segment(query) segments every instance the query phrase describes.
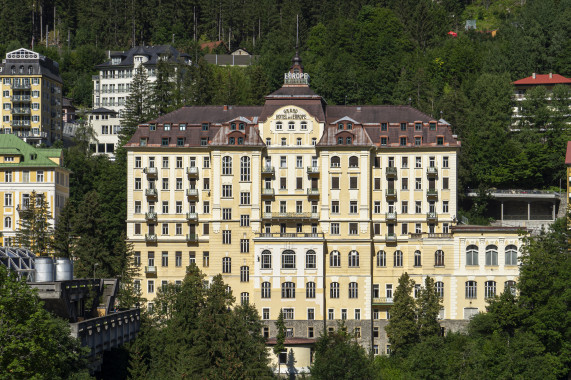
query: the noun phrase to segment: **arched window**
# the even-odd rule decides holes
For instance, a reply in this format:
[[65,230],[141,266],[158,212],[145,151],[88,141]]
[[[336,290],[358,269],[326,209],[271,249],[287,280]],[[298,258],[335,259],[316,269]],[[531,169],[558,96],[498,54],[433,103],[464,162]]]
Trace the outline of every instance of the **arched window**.
[[307,130],[307,123],[306,121],[302,121],[301,124],[301,130]]
[[340,259],[340,255],[339,251],[335,250],[330,253],[330,267],[340,267],[341,260]]
[[344,128],[344,127],[343,123],[338,123],[338,130],[343,130]]
[[474,245],[469,245],[466,249],[466,265],[478,265],[478,246]]
[[231,273],[231,258],[227,257],[224,257],[222,261],[222,265],[223,265],[222,269],[222,273]]
[[228,144],[231,145],[235,145],[235,138],[233,137],[229,137]]
[[386,252],[383,250],[381,250],[377,252],[377,267],[386,267]]
[[231,130],[236,130],[236,123],[231,123]]
[[317,259],[316,256],[316,252],[313,250],[308,250],[306,253],[306,269],[316,269],[316,263]]
[[311,281],[306,283],[306,298],[315,298],[316,290],[315,292],[316,286],[315,282],[311,282]]
[[293,282],[286,282],[282,283],[282,298],[291,299],[291,298],[295,298],[295,283]]
[[24,67],[22,64],[19,68],[19,74],[24,74]]
[[493,245],[488,245],[486,248],[485,265],[490,266],[497,266],[498,264],[498,251],[497,246]]
[[394,252],[394,267],[402,267],[403,265],[403,255],[402,251],[398,250]]
[[283,128],[282,122],[276,122],[276,130],[282,130]]
[[473,299],[477,298],[477,282],[475,281],[467,281],[465,284],[465,297],[468,299]]
[[[357,156],[351,156],[349,159],[349,167],[352,168],[357,168],[359,165],[359,160]],[[349,140],[348,143],[349,144],[350,144]]]
[[339,298],[339,283],[337,282],[331,282],[330,287],[330,298]]
[[282,269],[295,269],[296,267],[296,261],[295,252],[292,250],[284,250],[282,254]]
[[355,250],[353,250],[349,252],[348,260],[349,266],[350,267],[359,267],[359,253]]
[[11,217],[6,217],[4,221],[4,228],[11,229],[12,227],[12,221]]
[[261,298],[263,298],[267,299],[271,298],[271,283],[269,282],[262,282],[261,287]]
[[435,253],[435,266],[440,267],[444,266],[444,251],[440,250],[437,250]]
[[250,157],[245,156],[240,158],[240,181],[245,182],[250,182],[251,178],[250,173]]
[[292,121],[291,120],[288,124],[288,130],[294,130],[295,128],[295,123]]
[[334,157],[331,157],[331,167],[334,168],[339,168],[340,166],[340,157],[336,156],[332,156]]
[[505,265],[510,265],[514,266],[517,265],[517,247],[514,245],[508,245],[505,249]]
[[261,255],[261,269],[271,269],[272,267],[272,259],[271,252],[268,250],[264,250]]
[[349,285],[349,298],[358,298],[358,283],[356,282],[350,282]]
[[507,280],[509,281],[505,281],[504,286],[504,292],[509,290],[515,297],[516,293],[516,282],[512,280]]
[[239,126],[239,130],[245,130],[245,125],[244,123],[240,123]]
[[33,74],[33,68],[32,66],[28,66],[28,74]]
[[352,143],[352,139],[351,137],[347,137],[346,140],[346,144],[349,145]]
[[347,130],[352,130],[352,123],[347,123]]
[[15,66],[11,66],[11,74],[16,74],[16,68]]
[[414,266],[416,267],[420,267],[421,265],[421,251],[417,250],[414,253]]
[[232,173],[232,157],[228,156],[224,156],[222,160],[222,174],[225,175],[231,175]]
[[494,281],[486,281],[485,284],[485,298],[491,298],[495,297],[496,293],[496,282]]
[[436,294],[441,298],[445,297],[444,296],[444,283],[441,281],[437,281],[436,283],[435,281],[435,286]]

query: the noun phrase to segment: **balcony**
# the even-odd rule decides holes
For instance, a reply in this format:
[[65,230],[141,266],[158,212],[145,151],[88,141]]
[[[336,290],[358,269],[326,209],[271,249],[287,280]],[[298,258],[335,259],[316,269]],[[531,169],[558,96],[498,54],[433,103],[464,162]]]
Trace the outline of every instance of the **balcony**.
[[155,212],[147,212],[145,215],[145,219],[148,221],[156,221],[157,219],[157,213]]
[[439,174],[438,173],[437,167],[433,166],[429,166],[427,169],[427,176],[431,177],[435,177]]
[[438,214],[435,212],[428,212],[427,215],[427,222],[438,222]]
[[191,197],[194,198],[198,197],[198,189],[187,189],[186,192],[187,197]]
[[296,213],[298,212],[264,212],[262,217],[264,219],[287,220],[311,219],[318,219],[319,217],[318,213],[304,212]]
[[387,189],[386,192],[386,198],[389,199],[396,199],[397,197],[397,190],[395,189]]
[[321,233],[256,233],[256,239],[287,239],[285,240],[298,239],[303,240],[310,239],[314,239],[323,240],[325,234]]
[[16,107],[11,110],[11,114],[16,115],[30,115],[31,111],[32,110],[28,107]]
[[29,120],[12,120],[10,124],[14,127],[22,127],[20,126],[30,127],[31,125],[31,121]]
[[307,174],[310,175],[318,175],[320,171],[318,167],[308,166],[307,169]]
[[272,166],[269,165],[262,167],[262,174],[269,175],[274,175],[275,171],[275,168]]
[[147,189],[145,190],[145,194],[147,197],[151,197],[156,198],[158,194],[157,190],[153,188],[149,189]]
[[191,176],[193,177],[198,176],[198,167],[187,167],[186,172],[189,177]]
[[397,174],[397,168],[395,167],[387,167],[386,170],[386,177],[389,178],[396,178]]
[[29,205],[23,205],[19,204],[16,206],[16,210],[20,213],[25,212],[29,209]]
[[187,234],[186,237],[186,241],[189,242],[198,242],[198,235],[196,234]]
[[397,213],[395,212],[387,212],[386,215],[386,221],[396,221],[397,219]]
[[27,82],[22,83],[20,82],[13,82],[11,86],[12,89],[23,90],[27,90],[31,89],[31,83]]
[[156,274],[157,272],[157,267],[155,266],[145,266],[145,273],[148,274]]
[[264,188],[262,190],[262,197],[274,197],[275,195],[274,189],[270,189]]
[[13,95],[11,98],[12,102],[30,102],[31,100],[31,96],[29,95]]
[[318,188],[308,188],[307,191],[307,195],[311,197],[319,196],[320,193]]
[[378,306],[386,306],[393,305],[393,298],[391,297],[376,297],[372,299],[372,304]]
[[397,241],[397,237],[395,233],[387,233],[385,236],[386,243],[387,242],[395,242]]
[[187,221],[198,221],[198,214],[196,213],[186,213],[186,217]]
[[437,199],[438,197],[438,190],[434,189],[428,189],[427,192],[427,198],[432,199]]
[[146,242],[155,243],[157,242],[157,235],[155,234],[145,234],[145,240]]
[[449,239],[453,237],[454,236],[450,233],[428,233],[427,236],[428,239]]
[[147,167],[143,169],[143,173],[148,174],[146,175],[150,177],[153,176],[157,176],[158,172],[158,169],[155,167]]

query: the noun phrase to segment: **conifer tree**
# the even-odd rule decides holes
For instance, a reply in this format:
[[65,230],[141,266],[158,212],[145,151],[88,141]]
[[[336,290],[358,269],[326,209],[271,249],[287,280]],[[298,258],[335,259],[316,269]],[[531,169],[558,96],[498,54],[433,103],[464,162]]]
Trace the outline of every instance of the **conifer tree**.
[[70,258],[73,254],[73,227],[72,218],[75,212],[75,210],[71,201],[67,200],[57,220],[52,243],[52,247],[57,257],[65,257]]
[[439,295],[436,293],[435,280],[428,276],[425,280],[425,285],[420,291],[417,301],[417,321],[419,336],[422,339],[438,335],[440,331],[440,325],[437,319],[441,308]]
[[121,130],[119,134],[119,145],[122,146],[129,140],[136,130],[139,124],[146,122],[154,116],[152,104],[152,92],[148,80],[148,76],[145,68],[140,64],[136,70],[135,74],[131,83],[130,94],[127,99],[124,113],[124,117],[121,121]]
[[399,278],[399,284],[396,289],[393,300],[394,304],[390,311],[391,317],[388,324],[385,328],[391,347],[391,351],[396,355],[404,354],[411,346],[418,342],[418,330],[416,322],[416,309],[415,301],[411,294],[414,286],[414,282],[406,272]]
[[280,309],[280,312],[278,318],[275,323],[277,329],[276,342],[273,348],[273,353],[277,356],[278,362],[278,373],[281,373],[281,368],[279,355],[285,350],[285,333],[286,329],[285,326],[283,313],[283,309]]
[[50,221],[51,216],[49,210],[49,205],[45,198],[45,194],[39,194],[34,191],[30,194],[29,204],[27,208],[21,211],[18,229],[16,232],[16,243],[21,247],[30,249],[36,256],[46,256],[51,253],[51,245],[53,237],[53,230]]

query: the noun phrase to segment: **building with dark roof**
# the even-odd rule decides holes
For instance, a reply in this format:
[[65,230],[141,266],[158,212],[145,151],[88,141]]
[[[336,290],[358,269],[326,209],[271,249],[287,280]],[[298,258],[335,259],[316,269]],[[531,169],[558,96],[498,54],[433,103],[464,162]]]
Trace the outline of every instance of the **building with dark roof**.
[[43,142],[49,145],[55,141],[62,139],[62,80],[60,76],[58,63],[40,54],[26,49],[22,48],[7,53],[0,67],[0,76],[3,96],[2,121],[0,133],[9,134],[14,134],[28,142],[36,144]]
[[521,241],[515,228],[461,229],[455,232],[457,203],[457,156],[462,145],[448,123],[408,106],[333,106],[309,87],[309,77],[296,54],[280,88],[266,97],[264,106],[186,106],[141,125],[126,145],[128,162],[127,233],[140,269],[136,282],[152,308],[157,288],[169,282],[181,283],[187,264],[196,263],[209,279],[220,272],[239,302],[254,302],[265,323],[263,334],[269,339],[276,336],[275,322],[281,309],[285,316],[288,338],[312,340],[325,329],[334,329],[341,319],[362,343],[376,353],[388,351],[385,329],[399,277],[406,271],[419,285],[430,274],[443,300],[442,327],[456,330],[468,317],[485,310],[486,298],[512,287],[518,274],[517,257]]

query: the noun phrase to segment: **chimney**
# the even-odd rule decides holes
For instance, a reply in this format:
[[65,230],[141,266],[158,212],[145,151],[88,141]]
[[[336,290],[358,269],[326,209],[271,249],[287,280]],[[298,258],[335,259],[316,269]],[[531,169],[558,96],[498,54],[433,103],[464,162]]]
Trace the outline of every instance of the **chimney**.
[[553,75],[551,71],[549,74],[549,78],[552,79],[553,77]]
[[223,111],[227,111],[228,109],[228,105],[224,105],[223,107]]
[[532,75],[532,78],[535,79],[536,79],[536,75],[535,71]]

